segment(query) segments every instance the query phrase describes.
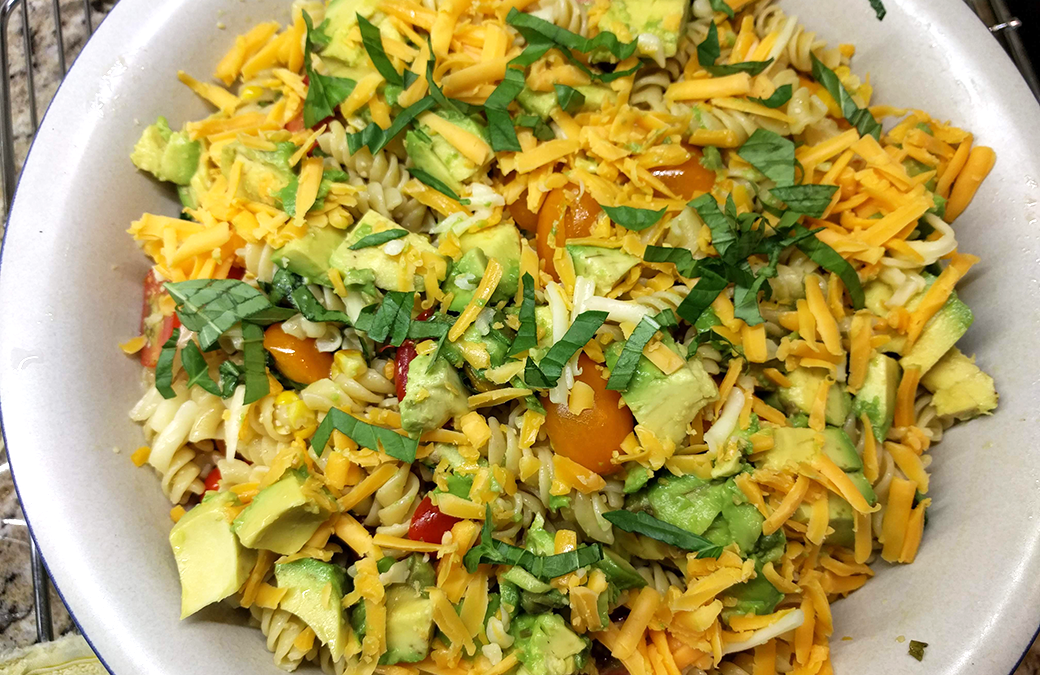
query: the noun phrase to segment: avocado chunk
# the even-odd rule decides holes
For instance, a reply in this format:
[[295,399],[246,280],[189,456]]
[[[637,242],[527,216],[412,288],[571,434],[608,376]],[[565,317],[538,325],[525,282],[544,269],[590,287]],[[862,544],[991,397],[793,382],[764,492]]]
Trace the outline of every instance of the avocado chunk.
[[899,362],[904,369],[918,367],[922,375],[927,373],[954,345],[973,323],[973,314],[969,307],[958,299],[955,293],[951,293],[945,304],[925,325],[919,337]]
[[164,117],[159,117],[156,123],[147,127],[136,144],[130,157],[135,166],[154,175],[158,180],[172,182],[180,186],[188,186],[198,167],[202,149],[201,142],[189,140],[186,132],[173,132]]
[[303,277],[306,283],[315,283],[327,286],[332,285],[328,277],[329,261],[334,250],[340,246],[346,237],[345,231],[330,227],[311,228],[306,235],[289,243],[273,252],[271,256],[271,262]]
[[[779,389],[779,398],[789,414],[802,413],[810,413],[818,391],[824,380],[824,374],[813,369],[798,367],[786,374],[793,386]],[[828,392],[825,414],[826,422],[836,426],[843,425],[851,409],[851,401],[848,393],[840,383],[832,383]]]
[[835,427],[827,427],[822,434],[808,428],[782,427],[774,430],[774,447],[765,453],[762,467],[780,471],[796,471],[800,469],[814,469],[818,457],[823,453],[842,469],[861,493],[868,504],[876,504],[876,496],[868,481],[863,478],[862,469],[862,461],[847,435],[842,429]]
[[[622,398],[633,414],[638,423],[649,429],[661,440],[669,439],[678,445],[686,436],[688,426],[703,407],[717,399],[719,392],[714,381],[704,368],[699,359],[691,359],[673,373],[666,375],[645,356],[641,356],[627,390],[622,393]],[[606,355],[608,368],[613,368],[623,348],[623,343],[615,342],[607,351]]]
[[547,121],[553,111],[557,108],[558,104],[557,98],[555,92],[550,91],[544,92],[537,92],[525,86],[516,97],[517,103],[527,112],[538,116],[543,122]]
[[[636,0],[617,0],[608,4],[607,10],[598,21],[598,31],[614,33],[623,43],[638,40],[639,46],[637,54],[653,57],[660,55],[672,58],[677,52],[678,43],[686,24],[691,3],[681,0],[653,0],[649,2],[640,2]],[[597,62],[616,60],[604,49],[590,52],[590,61]]]
[[619,249],[595,246],[567,244],[566,249],[571,258],[576,276],[590,278],[595,284],[596,292],[602,295],[608,292],[638,263],[639,259]]
[[444,359],[439,358],[431,365],[432,353],[416,356],[409,366],[405,397],[399,402],[402,428],[410,434],[415,435],[440,427],[452,417],[466,413],[469,409],[467,393],[456,370]]
[[242,544],[250,548],[270,550],[285,555],[290,555],[299,551],[323,522],[327,520],[336,506],[335,501],[323,489],[317,479],[310,477],[306,469],[300,468],[289,472],[275,483],[261,490],[234,521],[233,528]]
[[608,548],[603,548],[603,559],[593,565],[603,571],[607,579],[611,583],[619,590],[644,587],[646,582],[630,563],[615,552]]
[[[476,175],[483,168],[465,156],[454,143],[464,143],[468,141],[466,134],[450,140],[422,122],[420,117],[420,122],[416,128],[407,132],[404,141],[407,154],[412,158],[418,168],[428,173],[445,184],[457,194],[462,194],[464,182]],[[488,143],[489,137],[487,129],[473,118],[452,110],[440,110],[431,114],[450,125],[444,129],[454,127]]]
[[236,195],[239,199],[258,202],[277,208],[281,208],[281,199],[276,195],[296,178],[289,160],[298,148],[290,142],[277,142],[275,150],[265,151],[247,147],[238,141],[234,141],[221,148],[219,167],[225,178],[229,177],[236,162],[240,162],[242,167]]
[[[833,530],[823,541],[827,544],[853,548],[855,541],[855,535],[854,531],[855,515],[851,505],[839,496],[832,494],[828,494],[829,527]],[[792,517],[797,523],[808,524],[812,506],[803,502],[796,510]]]
[[679,477],[665,476],[655,479],[650,487],[631,497],[625,508],[649,511],[655,517],[668,523],[704,537],[716,544],[726,546],[735,542],[744,556],[750,554],[759,538],[764,519],[755,507],[749,504],[733,479],[706,481],[692,475]]
[[724,592],[724,596],[737,600],[736,604],[723,610],[723,617],[726,621],[732,616],[738,616],[750,614],[765,615],[773,613],[779,603],[784,598],[784,594],[774,587],[759,570],[756,577],[731,587]]
[[[509,336],[505,332],[510,329],[499,330],[492,328],[485,328],[486,332],[482,333],[480,328],[476,324],[469,326],[456,343],[447,342],[443,345],[441,353],[454,367],[461,368],[467,364],[466,355],[460,347],[467,344],[482,347],[487,353],[490,367],[497,367],[502,365],[505,361],[512,342],[511,331]],[[469,363],[473,368],[480,368],[484,367]],[[481,370],[470,374],[475,374],[479,377]]]
[[518,673],[529,675],[571,675],[581,669],[585,664],[590,646],[589,641],[570,630],[562,617],[554,613],[545,613],[540,615],[521,614],[511,623],[510,632],[515,639],[515,653],[521,665]]
[[332,75],[350,78],[358,81],[366,75],[376,72],[368,57],[360,37],[357,18],[359,14],[377,24],[383,36],[400,40],[402,35],[387,21],[380,21],[373,19],[379,5],[378,0],[328,0],[325,15],[324,31],[330,38],[329,44],[321,51],[321,59]]
[[169,538],[176,562],[181,585],[181,619],[189,616],[209,604],[220,601],[236,592],[245,582],[256,561],[257,553],[241,545],[232,530],[229,509],[239,504],[236,494],[229,492],[210,492],[200,503],[185,514],[172,528]]
[[933,393],[932,403],[939,415],[953,417],[960,420],[965,420],[985,414],[989,414],[996,408],[998,401],[993,379],[976,365],[973,358],[969,358],[954,346],[933,366],[921,380],[922,385]]
[[383,664],[414,663],[426,659],[433,630],[432,604],[429,599],[408,585],[394,585],[387,591],[386,600],[387,615],[386,636],[386,651],[379,661]]
[[[426,236],[411,233],[382,245],[370,246],[355,250],[350,247],[369,235],[393,229],[403,229],[394,222],[375,211],[369,210],[353,227],[342,242],[332,253],[329,259],[329,267],[334,268],[340,273],[346,285],[362,285],[373,282],[379,288],[390,291],[407,292],[423,288],[422,279],[407,272],[407,257],[415,251],[421,254],[430,254],[441,258]],[[392,255],[387,252],[388,248],[398,251]]]
[[275,565],[275,574],[278,587],[288,589],[278,605],[283,609],[299,617],[312,629],[319,640],[328,647],[333,659],[337,660],[342,657],[348,637],[347,620],[342,607],[344,589],[347,584],[345,570],[340,566],[309,558],[303,558],[290,562]]
[[490,301],[494,303],[512,299],[516,295],[519,285],[519,271],[521,248],[519,231],[512,225],[506,223],[462,235],[459,239],[461,251],[468,252],[478,248],[489,259],[496,259],[503,268],[502,276]]
[[486,269],[487,257],[481,249],[475,248],[466,251],[463,255],[452,267],[442,289],[445,294],[451,293],[453,297],[449,307],[451,311],[462,312],[472,298]]
[[866,414],[871,423],[874,436],[879,442],[884,440],[893,421],[896,398],[901,372],[898,364],[893,358],[876,352],[870,360],[865,378],[855,397],[853,404],[853,414],[858,416]]

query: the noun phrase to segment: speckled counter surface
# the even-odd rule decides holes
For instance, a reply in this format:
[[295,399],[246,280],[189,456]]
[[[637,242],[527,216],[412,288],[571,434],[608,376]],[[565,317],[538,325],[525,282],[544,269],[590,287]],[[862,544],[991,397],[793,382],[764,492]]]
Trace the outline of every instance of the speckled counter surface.
[[[36,642],[36,633],[28,535],[0,440],[0,653]],[[35,86],[36,117],[41,118],[62,77],[56,36],[53,0],[26,0],[33,48],[32,72]],[[30,100],[22,33],[22,12],[19,8],[13,15],[8,31],[11,65],[12,107],[14,111],[15,151],[19,166],[27,153],[33,132],[33,116]],[[70,65],[84,44],[89,33],[85,14],[89,2],[91,23],[95,28],[117,0],[60,0],[62,30],[66,63]],[[55,637],[76,629],[56,593],[51,592],[51,603]],[[1035,645],[1015,675],[1040,675],[1040,647]],[[922,667],[922,675],[927,672],[926,663]]]

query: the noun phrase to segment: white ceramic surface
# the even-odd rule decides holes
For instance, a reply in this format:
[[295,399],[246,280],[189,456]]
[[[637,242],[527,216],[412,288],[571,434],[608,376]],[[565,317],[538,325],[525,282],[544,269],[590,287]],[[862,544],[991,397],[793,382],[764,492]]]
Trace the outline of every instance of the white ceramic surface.
[[[167,542],[169,507],[152,472],[135,469],[127,456],[142,438],[125,414],[139,394],[137,362],[122,355],[115,344],[136,333],[145,260],[123,230],[144,211],[177,212],[174,196],[134,170],[127,157],[143,125],[164,114],[176,125],[202,114],[205,108],[174,78],[178,67],[205,78],[237,34],[260,20],[288,18],[288,0],[123,0],[91,40],[52,104],[25,168],[10,221],[0,274],[0,397],[9,452],[25,510],[54,579],[79,623],[111,671],[120,675],[277,673],[257,631],[242,626],[241,617],[216,609],[178,623],[178,582]],[[958,225],[962,249],[983,257],[960,291],[976,312],[976,323],[962,343],[995,378],[1002,397],[998,414],[952,431],[934,453],[933,504],[919,561],[905,568],[876,564],[877,578],[835,608],[834,662],[838,673],[1010,673],[1040,623],[1040,467],[1036,457],[1039,346],[1034,339],[1040,317],[1038,201],[1040,111],[1010,62],[969,10],[958,0],[887,0],[889,16],[878,24],[865,0],[799,1],[784,3],[830,40],[857,43],[856,71],[872,73],[879,102],[922,108],[965,127],[998,152],[997,167]],[[908,658],[902,637],[930,643],[924,664]]]

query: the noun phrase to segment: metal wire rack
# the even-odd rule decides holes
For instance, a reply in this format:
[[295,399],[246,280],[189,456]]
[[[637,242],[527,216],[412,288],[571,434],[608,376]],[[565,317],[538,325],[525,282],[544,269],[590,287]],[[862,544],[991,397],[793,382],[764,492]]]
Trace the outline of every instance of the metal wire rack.
[[[0,164],[5,222],[12,202],[19,172],[30,142],[39,125],[39,109],[45,107],[68,67],[102,18],[119,0],[0,0]],[[1010,14],[1004,0],[964,0],[971,5],[1013,58],[1036,97],[1040,100],[1040,86],[1017,30],[1023,25]],[[54,639],[47,573],[35,542],[31,542],[31,571],[34,589],[37,641],[46,642]],[[52,73],[45,91],[38,91],[37,72],[39,67],[37,41],[48,51],[53,48],[58,72]],[[27,110],[16,107],[14,91],[24,91]],[[65,26],[78,26],[77,39],[69,40]],[[0,471],[8,468],[0,445]],[[21,42],[21,54],[13,51],[17,42]],[[4,229],[0,225],[0,242]]]

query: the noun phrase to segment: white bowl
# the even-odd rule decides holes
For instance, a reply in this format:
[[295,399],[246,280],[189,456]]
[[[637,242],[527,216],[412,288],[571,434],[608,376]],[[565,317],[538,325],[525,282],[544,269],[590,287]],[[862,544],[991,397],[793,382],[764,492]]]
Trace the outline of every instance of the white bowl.
[[[206,113],[202,104],[174,78],[179,68],[205,78],[238,34],[261,20],[287,19],[289,0],[122,0],[87,46],[52,103],[26,165],[10,220],[0,275],[0,397],[10,457],[27,517],[60,592],[109,670],[120,675],[276,672],[258,631],[242,626],[242,617],[216,608],[180,623],[177,573],[168,546],[169,506],[152,471],[135,469],[127,456],[142,440],[126,413],[139,395],[139,365],[115,346],[137,332],[145,258],[124,230],[144,211],[178,213],[173,194],[137,172],[127,158],[143,126],[166,114],[175,126]],[[961,295],[975,310],[976,322],[962,344],[996,379],[1002,402],[996,415],[953,430],[934,453],[933,505],[920,554],[912,566],[875,565],[878,577],[835,607],[834,661],[838,673],[1009,673],[1040,626],[1040,463],[1037,458],[1040,347],[1034,342],[1040,316],[1039,109],[1012,64],[985,29],[960,0],[887,0],[889,15],[879,24],[866,0],[804,1],[784,4],[830,41],[857,44],[856,71],[871,73],[880,102],[923,109],[973,131],[979,142],[996,147],[999,161],[970,208],[957,222],[962,249],[984,260],[962,285]],[[923,664],[909,658],[903,637],[929,643]]]

